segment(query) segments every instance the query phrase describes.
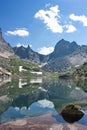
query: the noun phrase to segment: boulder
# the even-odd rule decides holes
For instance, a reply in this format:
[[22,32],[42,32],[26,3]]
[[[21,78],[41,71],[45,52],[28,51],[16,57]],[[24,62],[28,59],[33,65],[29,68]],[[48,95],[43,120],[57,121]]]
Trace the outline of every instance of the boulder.
[[78,121],[83,117],[84,113],[82,112],[80,107],[74,104],[69,104],[65,106],[62,110],[60,114],[61,114],[65,121],[67,121],[69,123],[75,123],[73,122]]

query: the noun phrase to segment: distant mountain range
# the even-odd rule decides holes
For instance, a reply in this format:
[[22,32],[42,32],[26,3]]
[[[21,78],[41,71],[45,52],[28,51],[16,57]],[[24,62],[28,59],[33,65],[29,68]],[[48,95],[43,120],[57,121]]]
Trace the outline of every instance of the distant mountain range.
[[22,46],[18,47],[14,47],[13,49],[15,54],[21,58],[21,59],[25,59],[30,60],[38,64],[42,63],[47,62],[49,56],[46,56],[38,53],[32,50],[28,44],[28,47],[26,48]]
[[55,46],[54,50],[51,54],[47,55],[43,55],[36,52],[32,50],[30,46],[28,44],[28,47],[26,48],[22,46],[20,47],[16,47],[12,48],[3,38],[2,36],[2,32],[0,28],[0,56],[3,57],[8,58],[9,56],[14,54],[18,56],[22,59],[25,59],[30,60],[38,64],[42,64],[42,63],[46,64],[42,67],[43,70],[51,72],[56,72],[65,71],[71,69],[72,67],[76,67],[81,65],[85,63],[86,61],[87,63],[87,46],[85,45],[81,45],[83,46],[78,45],[75,41],[71,42],[67,41],[63,39],[60,40]]
[[22,46],[21,47],[17,47],[13,48],[15,54],[17,55],[21,58],[23,58],[27,59],[32,60],[36,63],[46,63],[42,68],[43,70],[51,72],[56,72],[65,71],[71,69],[73,67],[77,67],[85,63],[86,61],[87,63],[87,46],[83,45],[83,46],[78,45],[75,41],[72,42],[66,41],[63,39],[59,41],[56,45],[53,52],[50,54],[45,56],[33,51],[29,46],[26,48]]

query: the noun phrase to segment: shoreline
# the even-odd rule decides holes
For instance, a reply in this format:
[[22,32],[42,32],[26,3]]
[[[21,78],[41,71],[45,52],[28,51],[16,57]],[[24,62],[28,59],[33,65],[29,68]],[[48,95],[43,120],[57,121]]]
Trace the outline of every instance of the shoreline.
[[86,125],[82,125],[77,123],[70,124],[66,122],[67,123],[63,123],[59,122],[54,118],[50,115],[48,114],[45,115],[36,117],[29,117],[22,119],[15,120],[11,121],[1,124],[0,125],[0,130],[27,130],[25,129],[34,130],[84,130],[82,129],[87,130],[87,126]]

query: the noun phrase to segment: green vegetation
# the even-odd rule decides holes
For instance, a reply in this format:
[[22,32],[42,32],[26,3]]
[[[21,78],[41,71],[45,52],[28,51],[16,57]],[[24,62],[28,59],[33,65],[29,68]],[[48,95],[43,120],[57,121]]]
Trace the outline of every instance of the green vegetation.
[[87,79],[87,62],[85,63],[81,66],[76,69],[73,74],[76,78],[77,79]]
[[75,68],[75,67],[70,70],[71,71],[60,72],[59,74],[59,78],[64,79],[70,79],[68,78],[79,80],[79,79],[82,80],[86,80],[87,78],[87,63],[84,63],[83,65],[77,68]]
[[82,89],[86,92],[87,92],[87,83],[86,79],[84,80],[78,80],[80,79],[76,80],[76,85]]
[[24,68],[31,69],[39,69],[38,65],[37,65],[34,63],[30,61],[22,59],[15,57],[14,58],[10,58],[10,62],[11,70],[13,73],[17,73],[19,70],[19,66],[24,66]]
[[[41,69],[38,65],[29,60],[24,59],[20,59],[20,58],[16,56],[12,56],[8,59],[4,59],[3,57],[3,60],[0,56],[0,66],[5,69],[12,73],[12,76],[15,76],[16,78],[23,77],[21,78],[26,78],[30,79],[32,77],[38,76],[35,74],[31,74],[30,71],[40,71]],[[60,78],[65,78],[63,79],[69,78],[84,79],[86,79],[87,77],[87,63],[84,63],[83,65],[77,68],[72,68],[71,70],[67,71],[63,72],[65,71],[57,72],[51,72],[43,71],[43,76],[47,78],[53,78],[51,79]],[[19,72],[19,66],[23,66],[23,70],[24,69],[28,70],[26,71]],[[52,64],[52,68],[53,66],[55,64]]]
[[34,86],[36,85],[27,85],[27,88],[26,86],[23,88],[21,89],[17,87],[19,86],[12,87],[14,88],[9,88],[9,93],[8,97],[13,98],[13,99],[20,95],[24,94],[28,94],[33,92],[32,91],[37,89],[38,87],[38,85]]
[[44,70],[43,74],[43,78],[49,80],[47,79],[52,79],[50,80],[54,79],[58,79],[59,75],[59,73],[57,72],[45,72]]
[[[16,56],[12,56],[10,57],[8,58],[10,59],[7,59],[0,57],[0,67],[1,67],[5,70],[6,70],[11,73],[13,77],[17,78],[21,77],[24,78],[28,78],[29,79],[34,76],[35,78],[36,75],[35,74],[31,74],[30,71],[40,71],[40,69],[38,65],[29,60],[20,59],[20,58]],[[26,71],[19,72],[19,66],[23,66],[23,70],[24,69],[28,70]]]

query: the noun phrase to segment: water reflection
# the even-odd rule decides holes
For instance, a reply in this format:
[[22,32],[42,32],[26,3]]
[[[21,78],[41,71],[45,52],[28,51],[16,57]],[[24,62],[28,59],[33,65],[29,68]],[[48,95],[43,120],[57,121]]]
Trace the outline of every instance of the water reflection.
[[[7,121],[8,117],[10,118],[11,119],[22,118],[25,116],[35,116],[39,115],[43,112],[44,115],[50,111],[46,109],[43,110],[42,107],[36,110],[34,109],[38,106],[34,104],[37,104],[39,100],[43,100],[46,99],[53,103],[55,107],[55,111],[60,109],[66,104],[71,102],[75,102],[80,105],[80,103],[83,108],[87,109],[86,98],[87,100],[87,94],[82,88],[78,86],[77,82],[72,80],[52,80],[45,80],[41,78],[37,77],[36,79],[32,79],[28,81],[27,79],[12,79],[12,81],[6,82],[2,85],[1,83],[0,90],[0,98],[5,95],[6,95],[9,100],[7,100],[3,98],[3,100],[0,100],[0,116],[2,117],[1,120]],[[62,117],[57,113],[56,114],[56,115],[54,114],[51,116],[55,115],[54,117],[59,120],[62,120],[62,122],[64,121]],[[10,111],[15,113],[12,117],[9,117],[9,115]],[[85,114],[83,119],[87,119]],[[7,110],[8,110],[8,114],[6,114],[5,113],[6,111]],[[6,115],[2,116],[3,112]],[[26,114],[22,114],[25,112],[26,110]],[[51,108],[51,112],[54,112],[52,110]],[[84,120],[81,120],[81,124],[82,122]],[[32,108],[31,110],[30,112],[30,108]],[[20,114],[16,114],[17,113],[15,112],[19,113]],[[34,107],[29,107],[32,106]],[[86,110],[85,112],[87,113]],[[5,116],[7,115],[7,117]]]
[[34,78],[36,79],[31,79],[30,82],[32,84],[38,83],[42,83],[42,78]]
[[14,107],[10,106],[6,111],[1,114],[0,119],[0,123],[6,122],[14,119],[26,117],[27,115],[27,117],[30,116],[38,116],[43,115],[49,112],[51,113],[49,114],[52,114],[56,112],[55,107],[54,109],[54,105],[51,101],[44,99],[45,100],[40,100],[31,104],[32,105],[28,106],[28,109],[26,106],[20,107],[22,108],[16,107]]
[[[65,117],[61,117],[63,116],[61,115],[55,110],[55,106],[54,106],[53,102],[50,101],[46,99],[42,100],[37,100],[39,101],[32,103],[29,107],[28,105],[28,109],[26,106],[20,107],[22,108],[17,107],[13,107],[11,106],[4,112],[0,115],[0,123],[2,123],[17,119],[28,117],[33,117],[38,116],[45,115],[49,113],[49,115],[53,118],[55,118],[58,122],[63,123],[65,123],[67,121],[70,123],[72,123],[74,122],[70,122],[70,118],[69,121],[64,118]],[[76,122],[84,125],[87,125],[87,111],[82,111],[84,112],[84,116],[81,117],[83,118],[77,119],[80,121]],[[73,118],[73,115],[70,117]],[[76,116],[75,118],[77,118]]]
[[25,80],[20,78],[19,81],[18,87],[21,88],[22,88],[29,85],[30,84],[41,84],[42,82],[42,77],[36,77],[38,78],[30,79],[30,81]]
[[22,80],[23,79],[19,79],[19,83],[18,87],[21,88],[26,85],[27,85],[27,82]]

